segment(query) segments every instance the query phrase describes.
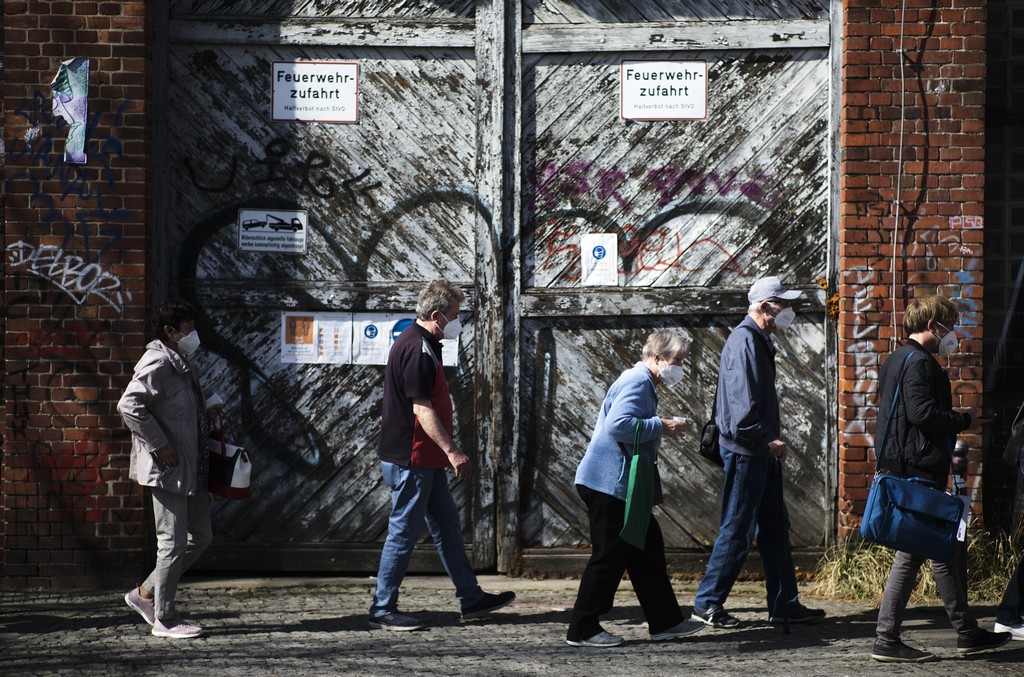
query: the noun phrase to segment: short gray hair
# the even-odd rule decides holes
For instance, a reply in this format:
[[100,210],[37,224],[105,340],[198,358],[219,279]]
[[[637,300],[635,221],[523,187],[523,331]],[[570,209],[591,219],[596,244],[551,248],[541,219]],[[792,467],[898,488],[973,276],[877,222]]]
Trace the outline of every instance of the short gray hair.
[[664,329],[653,332],[648,338],[643,348],[642,359],[645,360],[656,355],[661,356],[667,360],[670,359],[676,355],[685,353],[688,347],[688,341],[679,333],[673,330]]
[[433,311],[437,310],[446,316],[454,302],[461,303],[464,299],[464,294],[455,284],[443,279],[430,281],[419,293],[416,311],[417,318],[421,320],[429,320]]

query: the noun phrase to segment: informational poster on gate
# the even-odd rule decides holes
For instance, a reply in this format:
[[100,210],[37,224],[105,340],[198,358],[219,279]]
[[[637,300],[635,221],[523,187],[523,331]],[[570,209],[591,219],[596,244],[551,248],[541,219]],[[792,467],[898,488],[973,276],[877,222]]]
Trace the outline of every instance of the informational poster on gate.
[[239,251],[254,251],[305,254],[307,249],[308,215],[307,210],[274,210],[250,208],[239,210],[237,223],[238,247]]
[[622,61],[620,67],[620,114],[622,119],[654,121],[659,120],[702,120],[707,118],[707,61],[664,61],[642,60],[638,61]]
[[274,61],[272,65],[272,121],[299,121],[354,124],[358,122],[358,95],[359,63],[340,61],[304,61],[296,62]]
[[392,341],[391,334],[395,323],[402,319],[402,316],[389,313],[360,313],[353,316],[352,349],[352,363],[363,365],[385,365]]
[[353,313],[318,313],[316,317],[317,327],[317,362],[327,364],[349,364],[352,360]]
[[317,359],[317,335],[315,314],[307,313],[283,313],[281,327],[281,361],[285,363],[315,363]]
[[[415,321],[415,314],[327,312],[323,313],[283,312],[281,316],[281,361],[287,363],[314,364],[353,364],[382,366],[386,364],[391,348],[399,334]],[[442,341],[442,362],[446,367],[458,366],[459,338]]]
[[618,286],[618,254],[617,235],[613,233],[598,233],[581,235],[580,251],[581,255],[581,286]]

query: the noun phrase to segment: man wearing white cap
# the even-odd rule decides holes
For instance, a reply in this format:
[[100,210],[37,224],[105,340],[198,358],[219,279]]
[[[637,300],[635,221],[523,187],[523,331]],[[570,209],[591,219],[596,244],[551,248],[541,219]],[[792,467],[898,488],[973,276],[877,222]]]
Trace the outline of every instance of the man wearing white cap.
[[790,326],[796,317],[791,303],[803,293],[787,289],[777,277],[764,277],[753,283],[748,294],[748,314],[727,339],[721,357],[718,383],[715,420],[720,432],[720,445],[725,474],[721,511],[721,525],[705,574],[697,590],[692,618],[719,629],[739,626],[739,621],[725,611],[724,604],[738,576],[755,537],[763,560],[770,622],[807,622],[825,617],[824,611],[806,608],[799,602],[789,542],[789,518],[783,501],[781,469],[788,447],[782,440],[778,399],[775,382],[775,347],[770,337],[775,331]]

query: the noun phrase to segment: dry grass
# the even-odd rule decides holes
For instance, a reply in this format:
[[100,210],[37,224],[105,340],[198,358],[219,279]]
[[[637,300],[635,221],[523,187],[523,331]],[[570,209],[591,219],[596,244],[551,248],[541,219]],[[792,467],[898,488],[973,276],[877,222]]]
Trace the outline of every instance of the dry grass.
[[[879,603],[887,577],[895,555],[893,550],[857,539],[851,539],[832,548],[823,558],[810,590],[811,594],[821,597]],[[1018,528],[1012,534],[980,532],[970,534],[968,546],[968,587],[972,600],[998,601],[1024,549],[1024,537]],[[911,598],[911,603],[935,602],[938,598],[929,567],[925,565],[918,577],[917,585]]]

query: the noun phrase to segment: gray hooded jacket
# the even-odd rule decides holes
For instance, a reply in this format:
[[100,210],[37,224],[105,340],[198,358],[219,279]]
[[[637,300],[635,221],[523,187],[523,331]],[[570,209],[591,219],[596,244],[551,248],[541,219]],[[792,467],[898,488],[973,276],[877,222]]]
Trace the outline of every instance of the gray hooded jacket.
[[[133,377],[117,405],[119,413],[132,434],[132,445],[129,476],[141,485],[156,487],[181,495],[194,495],[197,489],[198,453],[207,451],[198,449],[198,409],[192,379],[198,380],[198,374],[185,358],[159,340],[155,340],[146,345],[146,352],[135,367]],[[174,448],[178,456],[178,464],[164,469],[153,452],[168,444]]]

